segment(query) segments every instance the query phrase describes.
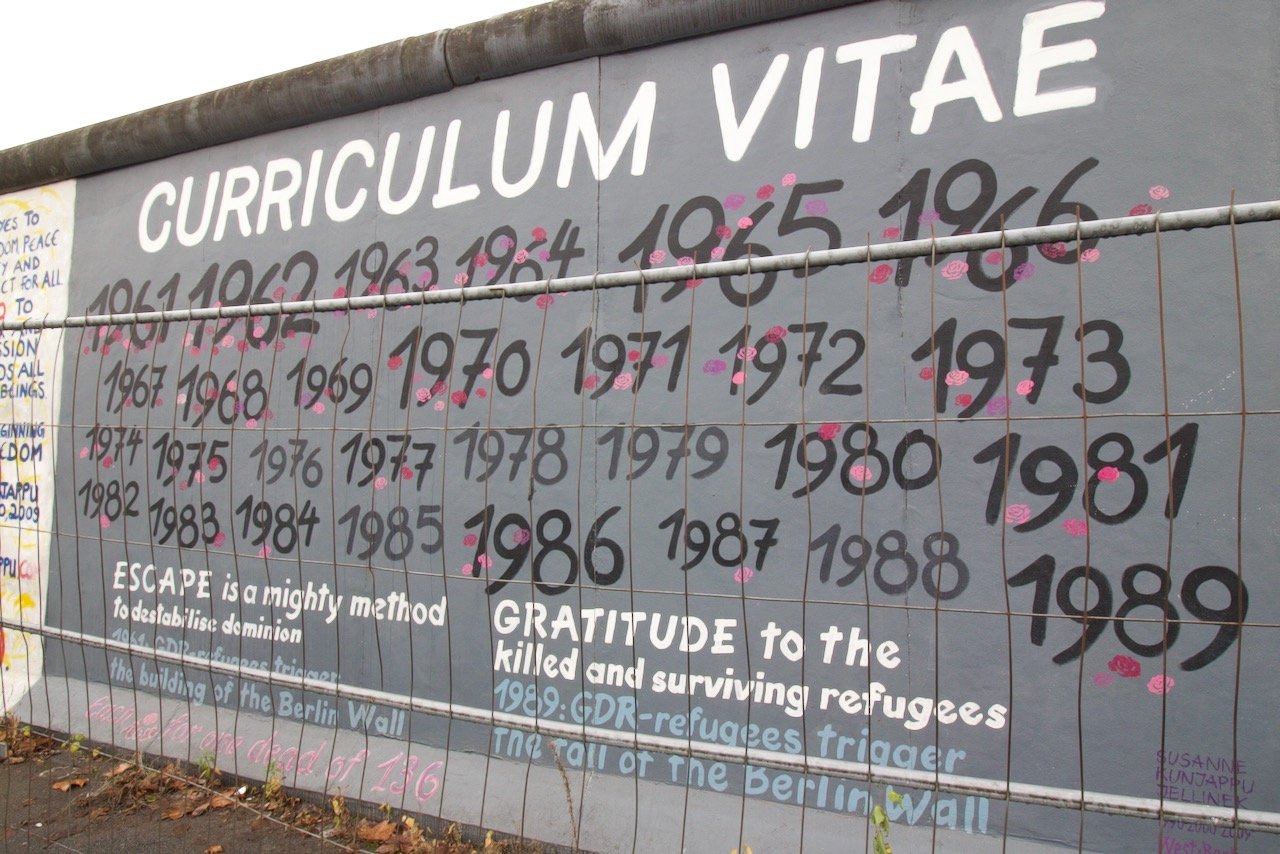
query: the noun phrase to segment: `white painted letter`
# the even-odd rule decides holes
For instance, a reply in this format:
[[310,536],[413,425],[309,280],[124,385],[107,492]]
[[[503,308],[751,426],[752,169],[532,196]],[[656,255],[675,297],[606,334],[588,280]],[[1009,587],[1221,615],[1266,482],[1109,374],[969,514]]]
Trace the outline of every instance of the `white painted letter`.
[[[258,191],[260,183],[257,170],[251,166],[238,166],[228,170],[221,198],[219,214],[213,235],[214,242],[221,241],[224,235],[228,216],[232,212],[236,213],[241,235],[247,237],[253,234],[249,219],[248,208]],[[245,191],[236,193],[236,184],[240,181],[245,182]]]
[[325,189],[325,209],[328,216],[333,222],[344,222],[353,218],[361,209],[367,198],[367,190],[362,187],[358,189],[350,203],[345,206],[338,205],[337,196],[338,183],[343,168],[347,160],[358,154],[368,167],[373,167],[376,157],[375,153],[369,141],[361,139],[347,141],[338,152],[329,173]]
[[409,187],[401,198],[397,200],[391,197],[390,185],[397,155],[400,136],[399,132],[394,132],[389,136],[386,144],[378,188],[378,199],[381,210],[390,215],[400,215],[411,209],[420,196],[425,179],[427,165],[433,145],[435,130],[434,126],[427,126],[423,131],[412,178]]
[[714,90],[724,150],[727,158],[734,163],[741,160],[761,122],[764,114],[777,91],[789,62],[789,54],[779,54],[774,59],[754,95],[741,123],[737,121],[727,64],[721,63],[714,66],[712,74]]
[[836,59],[840,64],[862,61],[862,66],[855,107],[852,138],[856,143],[869,141],[873,123],[883,56],[903,52],[913,48],[918,40],[914,34],[900,34],[843,45],[836,50]]
[[[913,134],[923,134],[929,130],[936,107],[941,104],[964,99],[974,100],[986,122],[1000,121],[1002,114],[980,55],[967,26],[958,26],[949,29],[942,34],[926,72],[921,88],[910,96],[910,102],[915,111],[910,129]],[[944,81],[953,56],[959,61],[963,77],[959,80],[948,83]]]
[[1097,46],[1093,40],[1086,39],[1050,46],[1043,45],[1044,34],[1049,29],[1069,24],[1086,22],[1101,17],[1105,10],[1105,3],[1100,0],[1082,0],[1027,14],[1024,18],[1013,111],[1019,117],[1089,105],[1096,101],[1096,88],[1089,86],[1059,89],[1042,93],[1038,91],[1040,74],[1047,69],[1089,60],[1096,56]]
[[438,191],[433,197],[433,207],[439,208],[472,200],[479,196],[479,187],[474,183],[455,187],[451,187],[457,150],[458,138],[462,123],[460,119],[453,119],[447,129]]
[[539,177],[544,164],[554,103],[550,100],[544,100],[540,106],[536,120],[530,164],[524,176],[512,184],[505,179],[504,168],[510,121],[510,110],[501,110],[496,123],[491,168],[491,181],[496,191],[505,198],[515,198],[530,190]]
[[317,149],[313,151],[309,165],[307,183],[304,193],[303,208],[300,220],[300,227],[308,227],[312,221],[316,196],[318,188],[319,177],[324,155],[323,149]]
[[[297,192],[302,182],[302,169],[299,162],[291,158],[280,158],[270,161],[267,165],[263,180],[263,190],[257,222],[256,233],[260,235],[265,232],[270,218],[270,209],[274,206],[278,207],[278,215],[281,229],[286,232],[292,229],[292,216],[289,203]],[[276,188],[275,183],[276,176],[283,173],[289,177],[285,187]]]
[[819,94],[822,66],[826,49],[819,47],[809,50],[802,73],[795,133],[795,148],[800,149],[807,148],[811,141],[816,114],[817,99]]
[[168,206],[172,207],[177,199],[177,190],[171,182],[164,181],[155,185],[146,196],[141,207],[138,223],[138,237],[141,248],[146,252],[151,253],[160,251],[167,242],[171,232],[171,225],[168,219],[163,221],[159,236],[155,238],[150,237],[147,226],[151,209],[158,198],[163,196]]
[[194,181],[194,176],[189,176],[184,179],[180,196],[176,223],[179,242],[183,245],[189,247],[195,246],[204,239],[211,221],[214,202],[222,173],[215,171],[210,175],[199,227],[195,232],[188,231],[186,227]]
[[630,174],[636,176],[644,174],[656,102],[656,82],[648,81],[641,84],[608,149],[601,153],[601,139],[587,92],[576,93],[572,99],[567,122],[563,149],[556,184],[562,188],[568,187],[573,167],[578,139],[582,139],[593,175],[598,182],[607,179],[620,159],[628,140],[634,136]]

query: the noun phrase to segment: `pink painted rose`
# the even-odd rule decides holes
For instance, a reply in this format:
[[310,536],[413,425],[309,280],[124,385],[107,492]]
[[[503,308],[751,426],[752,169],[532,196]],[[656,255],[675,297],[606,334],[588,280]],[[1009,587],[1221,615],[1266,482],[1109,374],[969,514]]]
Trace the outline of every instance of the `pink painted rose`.
[[1064,520],[1061,524],[1062,530],[1069,535],[1075,537],[1085,536],[1088,531],[1087,520],[1080,518],[1069,518]]
[[969,380],[970,376],[968,372],[964,370],[956,369],[947,373],[944,381],[947,386],[955,387],[963,385]]
[[1162,675],[1158,675],[1151,677],[1147,684],[1147,690],[1154,695],[1162,695],[1170,692],[1175,687],[1176,683],[1173,677]]
[[1137,678],[1141,673],[1141,666],[1138,661],[1129,656],[1123,655],[1116,655],[1108,662],[1108,669],[1124,678]]
[[1157,185],[1149,188],[1149,195],[1152,199],[1157,201],[1167,199],[1169,198],[1171,194],[1169,189],[1163,185]]
[[869,273],[868,278],[871,283],[876,284],[882,284],[888,280],[892,273],[892,266],[882,263],[877,266]]
[[1024,524],[1031,516],[1031,511],[1028,505],[1024,504],[1011,504],[1006,507],[1005,512],[1005,520],[1007,524],[1014,525]]
[[958,280],[968,272],[969,266],[965,261],[957,259],[949,262],[940,270],[940,275],[945,279],[952,281]]

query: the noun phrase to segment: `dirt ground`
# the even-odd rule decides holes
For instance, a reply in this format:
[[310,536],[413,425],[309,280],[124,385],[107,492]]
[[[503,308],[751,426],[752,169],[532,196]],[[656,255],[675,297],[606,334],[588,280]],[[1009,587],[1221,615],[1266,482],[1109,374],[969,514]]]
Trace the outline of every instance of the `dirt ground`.
[[0,767],[0,810],[4,810],[0,851],[43,851],[103,854],[146,852],[194,852],[208,854],[267,851],[275,853],[355,851],[397,854],[483,852],[487,854],[511,854],[536,851],[533,847],[487,837],[476,845],[466,840],[455,826],[440,836],[430,836],[412,818],[393,816],[354,817],[340,798],[321,806],[297,800],[270,783],[251,785],[223,778],[212,769],[148,768],[78,743],[62,743],[11,724],[5,730]]

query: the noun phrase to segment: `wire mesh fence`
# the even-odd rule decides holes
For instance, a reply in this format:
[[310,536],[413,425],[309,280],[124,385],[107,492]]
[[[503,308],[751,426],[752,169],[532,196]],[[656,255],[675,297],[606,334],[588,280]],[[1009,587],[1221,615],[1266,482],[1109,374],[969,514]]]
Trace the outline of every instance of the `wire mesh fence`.
[[[1267,850],[1280,830],[1269,743],[1277,695],[1270,674],[1279,605],[1267,571],[1274,559],[1277,390],[1272,269],[1280,201],[701,263],[650,252],[641,270],[440,289],[430,247],[356,251],[349,273],[368,288],[316,299],[317,257],[303,249],[267,265],[214,263],[193,278],[106,284],[75,316],[5,321],[3,342],[49,374],[13,376],[1,460],[4,541],[27,543],[29,558],[4,567],[4,695],[16,722],[118,749],[157,769],[174,760],[260,782],[577,849],[824,850],[889,840],[907,850]],[[514,241],[494,243],[484,264],[526,264],[531,256]],[[40,787],[6,797],[6,827],[17,828]],[[48,419],[31,416],[39,382],[52,392]],[[572,251],[573,236],[542,234],[552,251]]]

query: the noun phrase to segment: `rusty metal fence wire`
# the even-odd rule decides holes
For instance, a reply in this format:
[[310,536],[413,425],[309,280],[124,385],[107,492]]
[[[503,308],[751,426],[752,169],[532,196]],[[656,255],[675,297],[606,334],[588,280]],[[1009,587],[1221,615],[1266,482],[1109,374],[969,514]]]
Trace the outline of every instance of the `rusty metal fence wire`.
[[[1005,430],[1001,459],[1007,472],[1017,454],[1017,432],[1053,418],[1079,420],[1086,444],[1071,453],[1086,455],[1091,425],[1117,417],[1150,416],[1164,420],[1165,476],[1172,483],[1178,437],[1171,426],[1169,355],[1181,345],[1166,337],[1163,260],[1176,233],[1209,229],[1195,240],[1212,240],[1224,263],[1212,266],[1214,280],[1203,285],[1219,290],[1222,315],[1212,320],[1220,334],[1238,340],[1238,363],[1234,372],[1239,387],[1228,397],[1239,404],[1186,410],[1177,413],[1181,417],[1232,417],[1238,423],[1239,455],[1233,472],[1235,505],[1221,510],[1234,517],[1237,530],[1234,555],[1218,555],[1242,583],[1268,584],[1269,567],[1259,565],[1246,549],[1244,481],[1249,477],[1244,456],[1251,423],[1279,414],[1273,392],[1259,401],[1252,365],[1245,364],[1245,303],[1242,292],[1249,288],[1274,288],[1274,282],[1242,282],[1238,239],[1274,244],[1278,235],[1274,225],[1245,232],[1244,223],[1273,223],[1280,218],[1280,201],[646,269],[509,285],[225,306],[204,309],[95,314],[0,323],[5,337],[38,329],[40,335],[59,331],[67,340],[63,398],[73,402],[63,423],[49,425],[63,449],[89,447],[89,459],[58,459],[57,503],[90,509],[88,513],[58,512],[59,525],[6,522],[20,537],[42,530],[51,534],[59,572],[49,578],[49,613],[30,613],[20,602],[4,604],[5,661],[43,648],[43,658],[36,659],[49,675],[27,686],[28,695],[16,713],[38,727],[49,727],[63,738],[73,740],[86,732],[95,743],[112,743],[127,754],[136,753],[155,768],[172,758],[196,763],[212,751],[227,770],[250,779],[264,779],[283,748],[293,747],[293,771],[299,771],[305,748],[318,743],[324,745],[311,761],[329,765],[323,786],[308,786],[290,777],[284,783],[331,792],[344,789],[373,802],[370,787],[396,810],[474,824],[570,847],[636,850],[646,847],[640,799],[650,797],[650,786],[637,771],[622,790],[633,792],[636,804],[619,806],[614,801],[592,804],[592,789],[601,786],[586,755],[570,763],[560,753],[568,748],[684,758],[796,774],[795,779],[812,780],[817,776],[866,785],[990,800],[992,848],[1016,850],[1035,834],[1032,818],[1020,824],[1014,817],[1018,804],[1049,808],[1077,816],[1078,832],[1075,838],[1056,841],[1070,848],[1091,848],[1085,822],[1098,813],[1147,820],[1148,836],[1134,850],[1164,844],[1170,822],[1233,833],[1230,850],[1238,850],[1249,833],[1280,834],[1280,811],[1241,807],[1240,776],[1234,782],[1235,795],[1221,803],[1191,803],[1165,796],[1164,787],[1155,787],[1151,794],[1116,794],[1108,789],[1108,773],[1086,756],[1082,700],[1089,678],[1080,655],[1075,697],[1063,697],[1064,704],[1074,702],[1076,756],[1068,761],[1079,785],[1042,784],[1025,767],[1015,772],[1012,738],[1005,747],[1005,776],[966,776],[940,766],[907,768],[817,750],[806,735],[805,751],[729,744],[618,725],[621,718],[567,720],[542,708],[542,691],[548,683],[535,677],[533,683],[539,696],[512,703],[496,700],[488,705],[457,701],[452,685],[464,671],[490,673],[491,697],[503,693],[493,672],[495,645],[500,642],[489,628],[490,646],[486,649],[458,648],[449,633],[459,623],[488,623],[492,614],[449,611],[447,615],[423,613],[423,622],[442,620],[447,651],[430,660],[446,663],[447,673],[419,673],[414,661],[381,661],[382,630],[371,634],[374,646],[358,650],[385,686],[349,683],[335,673],[317,673],[306,666],[307,642],[291,645],[287,620],[257,636],[268,640],[272,653],[249,661],[192,654],[185,643],[157,644],[146,639],[106,630],[119,623],[122,613],[112,613],[113,603],[65,585],[70,566],[88,568],[88,574],[97,575],[99,566],[108,588],[117,570],[114,557],[126,547],[141,555],[157,539],[176,540],[184,548],[205,557],[214,546],[206,521],[200,518],[206,480],[227,481],[231,505],[213,508],[222,515],[221,530],[231,530],[233,514],[244,521],[230,535],[235,577],[194,583],[243,582],[239,570],[242,564],[261,566],[275,544],[283,547],[291,537],[301,537],[307,516],[322,521],[313,531],[322,542],[333,534],[333,558],[330,560],[296,557],[293,572],[332,583],[341,590],[347,573],[374,575],[377,550],[403,558],[397,549],[390,548],[390,529],[408,530],[409,521],[374,512],[358,512],[341,522],[339,498],[344,458],[335,446],[318,457],[296,453],[307,448],[311,427],[276,428],[251,419],[242,429],[264,440],[246,457],[247,444],[235,447],[239,453],[218,453],[216,442],[220,434],[208,421],[195,432],[203,455],[199,465],[185,459],[178,443],[178,408],[203,394],[193,381],[186,398],[177,397],[169,416],[161,406],[138,432],[124,419],[125,407],[103,394],[129,397],[137,391],[106,380],[111,365],[92,342],[126,340],[138,333],[145,341],[167,327],[177,339],[198,332],[206,323],[215,327],[235,318],[257,318],[263,325],[288,319],[339,315],[340,354],[369,344],[360,338],[372,333],[376,338],[393,310],[415,306],[424,325],[433,317],[431,329],[457,336],[477,303],[499,300],[495,354],[506,345],[505,314],[518,310],[516,300],[545,300],[585,291],[594,302],[613,289],[654,289],[660,285],[735,276],[748,296],[742,309],[742,324],[751,324],[751,281],[774,271],[795,271],[801,281],[791,296],[805,315],[802,326],[807,330],[808,277],[828,267],[844,268],[849,287],[850,318],[865,325],[868,352],[877,331],[870,328],[873,269],[901,259],[924,259],[929,264],[930,313],[938,294],[938,272],[944,255],[1065,244],[1068,248],[1142,236],[1142,251],[1149,257],[1157,301],[1145,307],[1159,330],[1158,339],[1143,345],[1160,355],[1164,408],[1131,412],[1111,409],[1099,414],[1083,395],[1079,411],[1069,416],[1011,415],[1007,410],[994,420]],[[628,424],[593,424],[584,395],[581,413],[540,409],[535,394],[529,423],[494,423],[450,427],[447,416],[441,435],[477,427],[483,431],[522,429],[533,436],[530,455],[558,440],[567,448],[564,432],[592,430],[595,436],[618,425],[634,436],[625,454],[627,503],[616,516],[607,541],[593,510],[589,518],[572,518],[573,534],[567,522],[556,537],[539,520],[534,498],[534,475],[500,480],[496,475],[475,486],[482,493],[480,505],[526,508],[509,520],[484,515],[482,537],[493,536],[494,546],[506,558],[523,561],[529,551],[499,544],[499,535],[512,533],[527,544],[534,528],[541,549],[560,544],[580,554],[608,552],[599,562],[629,558],[642,532],[629,530],[633,505],[652,499],[634,476],[638,464],[647,467],[657,454],[639,448],[634,431],[647,428],[683,434],[685,461],[672,457],[681,474],[672,482],[674,492],[683,493],[682,519],[698,517],[701,508],[691,499],[687,442],[693,432],[717,427],[716,437],[744,436],[747,429],[746,393],[742,394],[743,418],[737,423],[651,421],[633,402]],[[1096,629],[1113,621],[1112,614],[1089,617],[1088,549],[1092,533],[1085,530],[1085,603],[1074,616],[1050,613],[1048,595],[1031,610],[1007,599],[1002,608],[967,608],[946,600],[936,591],[931,604],[909,606],[933,615],[934,661],[922,665],[921,677],[936,684],[947,675],[940,671],[938,622],[981,618],[985,626],[995,617],[1004,623],[993,649],[1008,648],[1008,653],[994,656],[984,666],[1004,674],[1011,718],[1019,714],[1013,680],[1015,636],[1029,618],[1075,619],[1081,643],[1087,648]],[[262,718],[303,719],[303,726],[279,741],[272,729],[260,761],[245,762],[243,753],[202,745],[192,734],[178,735],[170,725],[177,708],[188,720],[209,719],[205,726],[234,740],[241,729],[254,734]],[[352,703],[379,710],[376,732],[371,711],[362,731],[348,732],[344,746],[379,734],[403,740],[405,751],[396,760],[360,767],[362,753],[337,749],[343,727],[329,710]],[[1226,655],[1235,658],[1234,694],[1239,696],[1242,657],[1248,642],[1275,649],[1276,624],[1249,620],[1244,595],[1230,594],[1231,617],[1221,608],[1200,617],[1229,628],[1236,644]],[[716,815],[713,823],[729,828],[723,850],[770,850],[768,832],[752,824],[759,793],[744,794],[743,782],[725,796],[738,807]],[[1085,252],[1077,252],[1075,266],[1077,317],[1068,316],[1065,333],[1075,332],[1078,351],[1063,358],[1060,370],[1074,371],[1083,384],[1088,354],[1081,334],[1093,288],[1116,286],[1092,280]],[[690,797],[691,779],[661,788],[683,793],[664,807],[668,827],[678,827],[681,840],[698,839],[695,826],[708,820]],[[698,453],[721,458],[720,465],[737,466],[738,494],[729,498],[739,519],[746,520],[742,496],[758,473],[747,464],[744,450],[732,459],[731,442],[707,441]],[[820,812],[802,793],[798,806],[793,795],[784,818],[776,819],[792,826],[785,845],[810,843],[822,822]],[[347,374],[348,393],[377,400],[379,382],[399,382],[378,369],[397,358],[390,340],[372,345],[378,357],[370,374]],[[193,402],[210,408],[224,404],[240,413],[240,408],[258,405],[249,396],[261,394],[275,406],[288,389],[242,387],[238,395],[200,398]],[[424,569],[409,569],[409,561],[390,561],[410,585],[409,574],[434,576],[447,588],[460,582],[455,566],[433,552]],[[359,437],[349,453],[347,484],[365,476],[378,476],[382,463],[373,459],[387,450],[369,450]],[[948,847],[947,832],[936,825],[915,837],[895,823],[889,832],[905,849]],[[306,372],[295,377],[300,394],[311,407],[335,400],[332,376],[312,380]],[[1239,768],[1245,759],[1275,758],[1273,746],[1249,743],[1237,737],[1240,722],[1232,719],[1232,767]],[[129,454],[141,471],[157,471],[159,477],[148,483],[110,479],[114,474],[99,466],[104,456],[117,456],[118,472]],[[550,355],[551,343],[540,338],[529,338],[522,354],[523,370],[533,372],[533,388]],[[814,426],[806,420],[805,391],[800,392],[800,411],[776,411],[771,418],[750,420],[750,426],[798,424],[801,436]],[[293,490],[295,518],[286,524],[271,503],[266,483],[273,475],[281,485]],[[212,349],[184,349],[182,364],[169,365],[170,374],[199,373],[212,365]],[[120,363],[140,374],[164,366],[156,364],[157,349],[134,346]],[[15,827],[28,809],[19,804],[25,798],[29,802],[48,793],[8,791],[4,824]],[[403,423],[404,447],[392,463],[406,473],[414,466],[413,441],[429,431]],[[861,815],[860,831],[869,846],[876,835],[869,797],[855,810],[851,788],[846,811]],[[491,450],[487,431],[467,463],[501,468],[503,450]],[[305,501],[322,467],[328,469],[331,504],[321,508]],[[961,508],[943,504],[942,476],[937,481],[934,512],[944,536]],[[578,439],[578,461],[566,466],[577,469],[579,511],[584,503],[584,475],[590,476],[591,462],[584,462],[586,440]],[[1150,551],[1163,555],[1164,565],[1174,563],[1174,519],[1170,518],[1164,542],[1148,543]],[[542,736],[541,744],[558,745],[554,757],[508,750],[512,743],[532,744],[531,734]],[[999,389],[1007,400],[1013,395],[1009,348],[1002,347]],[[386,433],[391,418],[369,406],[364,436]],[[853,406],[844,425],[863,423],[878,427],[893,422]],[[804,578],[800,606],[831,596],[828,589],[809,589],[809,566],[796,578]],[[1160,618],[1128,618],[1135,623],[1155,623],[1166,638],[1178,630],[1166,609]],[[423,516],[414,532],[444,541],[443,526]],[[471,762],[476,774],[459,777],[458,792],[447,788],[452,784],[450,764]],[[805,478],[820,474],[823,466],[808,458],[808,446],[797,453]],[[581,609],[589,599],[585,571],[580,581],[567,586]],[[120,510],[134,500],[154,509],[132,522]],[[423,506],[439,504],[431,513],[452,511],[444,503],[445,484],[438,484],[439,496],[422,496]],[[686,534],[679,545],[680,557],[687,559],[690,549],[706,549],[706,542]],[[340,553],[339,540],[348,531],[364,560]],[[744,624],[752,607],[751,587],[741,586],[738,596]],[[434,722],[420,737],[413,725],[403,729],[404,714]],[[593,312],[595,337],[624,330],[610,328],[604,315]],[[629,332],[638,327],[644,337],[645,310],[620,322]],[[20,480],[24,461],[8,460],[3,464],[8,480]],[[938,415],[922,426],[936,449],[940,432]],[[194,509],[190,519],[179,509],[179,489],[190,491],[198,500],[181,506]],[[305,696],[312,705],[305,710],[279,707],[283,692],[300,704]],[[103,668],[114,683],[108,692],[90,690]],[[932,347],[926,367],[931,375],[948,367],[938,363],[938,346]],[[861,606],[853,605],[869,626],[875,609],[869,596]],[[803,490],[811,530],[802,533],[814,540],[811,490]],[[513,758],[524,763],[524,777],[509,779],[508,766]],[[392,488],[406,495],[416,474],[397,479]],[[683,612],[686,616],[698,608],[686,582]],[[455,440],[438,442],[441,454],[462,453]],[[1008,564],[983,569],[999,574],[1006,580],[1017,570]],[[862,383],[870,388],[877,378],[865,359]],[[1007,306],[1002,312],[1001,338],[1007,341],[1010,329]],[[718,342],[727,331],[692,329],[693,336],[713,334]],[[861,504],[854,496],[845,510],[856,520]],[[466,565],[464,573],[480,575],[488,564]],[[98,479],[82,477],[84,469],[98,463]],[[284,366],[273,362],[268,377],[278,379]],[[647,591],[626,579],[632,598]],[[749,724],[757,703],[745,703],[745,721]],[[528,792],[551,781],[552,794]],[[1005,538],[1010,536],[1004,525],[997,535],[1004,555]],[[528,591],[535,601],[547,601],[533,584]],[[549,800],[563,803],[561,813],[543,806]],[[429,652],[407,641],[413,657]],[[407,679],[383,675],[397,668],[408,674]],[[414,688],[418,680],[432,683],[431,692]],[[268,570],[268,581],[280,583],[279,570]],[[1162,700],[1159,723],[1162,745],[1165,719]],[[558,769],[549,777],[543,770],[550,759]],[[554,424],[563,431],[555,435],[540,432]],[[427,368],[440,367],[425,355],[419,357]],[[943,750],[934,724],[934,751]],[[137,673],[149,673],[151,682],[139,683]],[[123,661],[131,675],[117,679]],[[255,699],[260,693],[276,698],[274,703]],[[105,840],[112,830],[107,826],[96,832]],[[449,680],[443,691],[434,688],[441,678]],[[966,837],[969,845],[979,845],[979,837]],[[686,386],[684,412],[691,412]],[[133,624],[126,604],[123,621]],[[1158,654],[1163,661],[1169,657],[1167,647]],[[999,508],[1006,506],[1003,492],[998,497]],[[745,367],[750,368],[754,353],[747,355]],[[618,808],[619,823],[608,814]],[[864,440],[874,441],[871,431],[864,432]],[[478,751],[474,732],[482,732]],[[354,785],[352,773],[366,782]],[[1009,282],[1002,283],[1000,294],[1006,293]],[[592,341],[581,342],[585,354]],[[7,667],[3,678],[15,678]],[[30,585],[45,568],[33,573]],[[478,725],[478,730],[465,730],[466,725]],[[318,611],[329,603],[315,602]]]

